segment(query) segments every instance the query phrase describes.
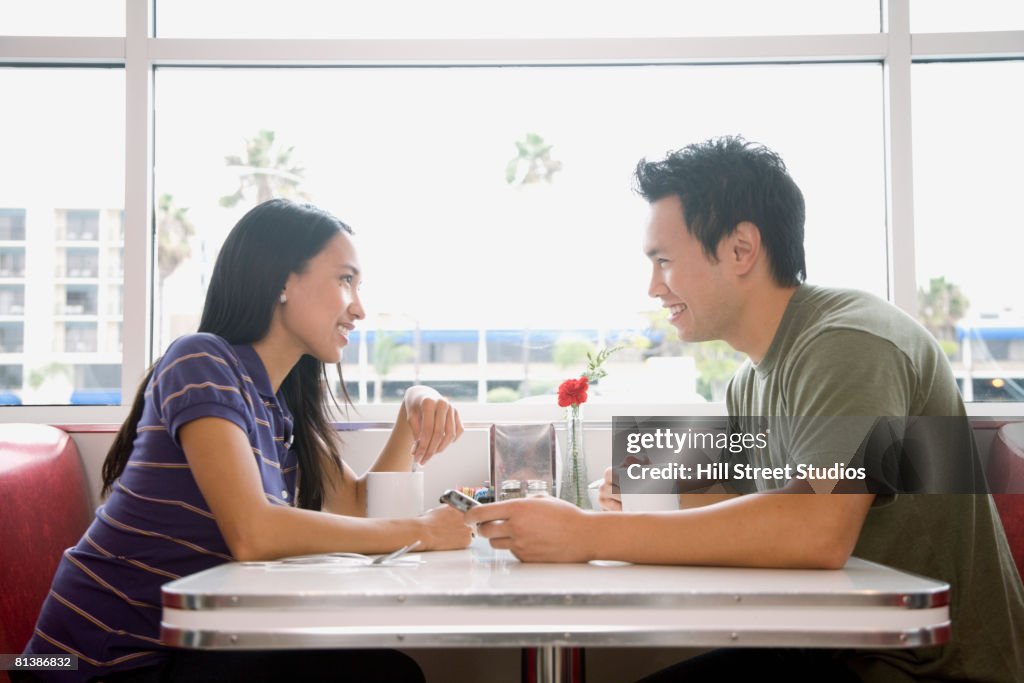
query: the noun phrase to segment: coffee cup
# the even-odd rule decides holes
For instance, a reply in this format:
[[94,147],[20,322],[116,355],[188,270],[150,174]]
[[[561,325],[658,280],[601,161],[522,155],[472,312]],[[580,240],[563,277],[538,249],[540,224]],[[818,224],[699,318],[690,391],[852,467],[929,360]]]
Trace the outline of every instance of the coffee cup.
[[366,479],[367,517],[374,518],[406,518],[418,516],[424,512],[424,474],[421,470],[414,472],[367,472]]
[[623,512],[667,511],[679,509],[679,496],[675,493],[626,493],[622,492],[621,499]]

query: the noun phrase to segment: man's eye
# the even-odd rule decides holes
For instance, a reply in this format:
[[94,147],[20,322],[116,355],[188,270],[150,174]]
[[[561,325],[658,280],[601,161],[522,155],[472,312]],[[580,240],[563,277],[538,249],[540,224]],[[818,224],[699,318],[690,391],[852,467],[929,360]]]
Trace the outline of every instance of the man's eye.
[[663,268],[669,264],[669,261],[666,259],[661,258],[657,259],[657,265],[662,268]]
[[354,277],[351,275],[344,275],[339,279],[343,282],[347,284],[352,284],[353,280],[354,282]]

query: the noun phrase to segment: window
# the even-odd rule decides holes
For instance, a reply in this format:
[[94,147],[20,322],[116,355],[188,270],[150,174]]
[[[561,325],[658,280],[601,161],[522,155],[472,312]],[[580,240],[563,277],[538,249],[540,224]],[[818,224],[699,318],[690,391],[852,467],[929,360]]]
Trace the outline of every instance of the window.
[[99,273],[99,254],[97,248],[66,248],[64,251],[66,258],[63,276],[70,278],[96,278]]
[[[0,67],[0,92],[13,106],[0,106],[0,129],[5,131],[0,169],[0,229],[0,273],[0,316],[7,316],[3,345],[8,349],[19,348],[20,379],[25,383],[12,388],[25,404],[67,404],[74,389],[71,366],[88,355],[92,362],[121,363],[120,351],[106,352],[95,321],[68,320],[64,317],[95,316],[101,310],[102,248],[121,248],[117,233],[125,198],[125,77],[122,68],[52,67],[39,64],[32,68],[10,66]],[[3,3],[0,7],[0,32],[27,30],[34,35],[46,35],[46,27],[27,20],[46,18],[50,29],[68,35],[112,35],[116,32],[95,29],[112,8],[123,35],[125,1],[73,2]],[[10,8],[18,6],[21,18],[10,18]]]
[[94,241],[99,239],[99,210],[69,210],[64,213],[66,224],[63,238],[70,241]]
[[935,32],[994,31],[1024,30],[1024,4],[1017,0],[972,0],[969,4],[958,0],[910,0],[911,31],[916,33]]
[[20,241],[25,239],[25,209],[10,209],[0,208],[0,240]]
[[24,314],[24,285],[0,285],[0,315],[10,315],[15,316]]
[[19,36],[125,36],[125,3],[132,0],[90,0],[86,2],[79,0],[33,0],[29,2],[12,0],[0,3],[0,30],[4,35]]
[[635,0],[627,4],[611,0],[520,0],[514,4],[480,2],[472,0],[381,0],[371,3],[337,2],[333,0],[290,0],[287,13],[280,11],[280,4],[271,0],[219,0],[214,4],[201,0],[158,0],[156,25],[159,37],[204,38],[573,38],[695,36],[724,36],[877,33],[880,27],[878,2],[874,0],[846,0],[824,3],[813,0],[718,0],[714,3],[672,0]]
[[7,391],[20,389],[22,385],[22,366],[18,365],[0,365],[0,388]]
[[[648,265],[640,247],[647,206],[631,191],[631,171],[642,156],[658,156],[670,147],[719,132],[739,130],[781,152],[808,198],[808,245],[811,274],[817,282],[862,288],[886,295],[884,163],[881,141],[881,68],[873,64],[734,67],[700,66],[296,70],[187,70],[166,68],[157,71],[156,196],[165,198],[157,224],[167,227],[173,214],[205,229],[179,223],[172,234],[160,234],[159,321],[169,326],[158,336],[160,349],[198,320],[205,287],[224,233],[258,199],[255,190],[236,200],[232,193],[254,178],[273,179],[265,190],[313,199],[354,227],[366,282],[364,301],[370,316],[361,326],[372,336],[360,381],[468,383],[486,398],[492,358],[481,361],[481,342],[491,333],[521,337],[519,380],[553,387],[566,371],[579,369],[586,351],[601,342],[648,346],[660,304],[647,296]],[[658,379],[642,370],[642,353],[624,354],[615,358],[633,378],[633,389]],[[825,147],[804,132],[828,120],[842,132]],[[553,353],[561,337],[589,338],[559,366]],[[667,92],[665,105],[645,110],[641,127],[632,111],[651,92]],[[517,159],[517,145],[551,146],[550,159]],[[774,102],[755,117],[747,115],[747,98]],[[338,91],[361,105],[340,111],[331,103]],[[275,162],[273,175],[257,168],[256,148]],[[856,230],[858,237],[837,254],[831,244]],[[359,365],[358,350],[350,349],[345,363]],[[700,92],[701,107],[690,106]],[[535,393],[524,383],[522,396]]]
[[0,247],[0,278],[20,278],[25,276],[25,247]]
[[24,349],[24,324],[21,322],[0,322],[0,353],[21,353]]
[[96,315],[98,307],[97,304],[97,287],[94,285],[66,285],[63,289],[64,293],[62,313],[68,315]]
[[[413,382],[427,382],[467,401],[549,403],[556,383],[580,369],[587,349],[622,343],[592,403],[719,401],[737,355],[714,344],[681,346],[646,295],[647,267],[639,243],[648,207],[630,191],[631,171],[640,157],[657,157],[688,142],[731,132],[768,144],[782,155],[808,200],[806,243],[810,282],[869,290],[919,314],[947,350],[964,395],[977,401],[1024,400],[1024,305],[1012,284],[1022,246],[1012,221],[1020,171],[1004,161],[1019,157],[1024,10],[1018,0],[895,0],[678,2],[674,0],[522,2],[507,7],[467,0],[348,2],[294,0],[283,13],[279,0],[41,1],[0,5],[0,92],[17,106],[0,107],[0,130],[9,131],[0,160],[0,353],[6,353],[8,394],[25,403],[105,403],[120,399],[120,377],[138,377],[171,340],[195,329],[212,265],[226,232],[259,195],[240,186],[311,199],[352,225],[367,278],[362,296],[370,314],[344,353],[346,387],[358,402],[393,401]],[[153,65],[151,85],[136,58]],[[152,290],[147,290],[145,263],[152,263]]]
[[64,342],[62,350],[68,352],[83,353],[96,352],[98,349],[98,340],[97,327],[96,323],[76,322],[68,322],[64,324]]
[[1024,178],[1017,160],[1024,156],[1024,139],[1009,132],[1019,129],[1024,113],[1024,88],[1004,87],[1010,83],[1024,83],[1024,61],[1003,62],[917,64],[913,70],[914,98],[915,218],[920,318],[946,348],[957,376],[964,378],[964,397],[975,400],[1024,400],[1024,290],[1015,283],[1024,251],[1024,235],[1019,228],[1017,195]]

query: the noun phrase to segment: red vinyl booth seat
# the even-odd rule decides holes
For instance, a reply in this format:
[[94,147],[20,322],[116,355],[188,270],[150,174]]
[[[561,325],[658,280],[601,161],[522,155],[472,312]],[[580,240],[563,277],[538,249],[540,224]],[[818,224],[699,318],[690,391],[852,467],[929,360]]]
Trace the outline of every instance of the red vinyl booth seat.
[[988,477],[1005,532],[1019,573],[1024,577],[1024,422],[1007,424],[999,429],[993,441],[988,468]]
[[20,653],[31,636],[38,614],[64,550],[76,544],[94,515],[89,502],[88,488],[76,446],[67,433],[57,428],[34,424],[0,424],[0,559],[0,653]]

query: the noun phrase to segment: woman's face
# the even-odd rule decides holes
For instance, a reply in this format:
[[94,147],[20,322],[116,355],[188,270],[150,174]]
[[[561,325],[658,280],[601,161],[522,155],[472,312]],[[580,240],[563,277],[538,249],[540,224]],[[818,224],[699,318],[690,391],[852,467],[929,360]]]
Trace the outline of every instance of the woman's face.
[[343,349],[348,343],[348,337],[357,322],[366,316],[359,298],[360,270],[354,245],[347,234],[339,233],[328,242],[321,251],[308,262],[304,272],[291,274],[285,284],[286,303],[279,305],[282,325],[303,352],[325,363],[336,363],[340,361]]

